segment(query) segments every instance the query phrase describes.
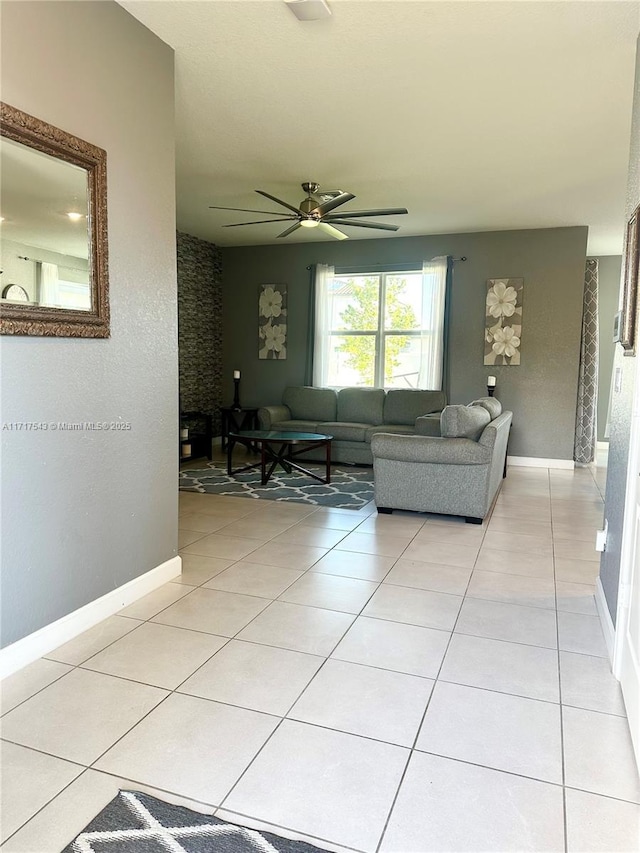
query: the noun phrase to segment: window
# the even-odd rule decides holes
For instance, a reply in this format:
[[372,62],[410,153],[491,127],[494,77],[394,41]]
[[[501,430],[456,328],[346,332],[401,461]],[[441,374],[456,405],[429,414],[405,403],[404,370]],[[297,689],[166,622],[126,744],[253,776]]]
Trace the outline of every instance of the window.
[[88,282],[83,283],[70,281],[60,278],[58,280],[58,307],[66,308],[76,310],[91,310],[91,299],[90,286]]
[[335,273],[331,267],[318,267],[316,278],[316,330],[314,352],[314,385],[335,387],[356,386],[441,389],[445,290],[447,258],[439,258],[424,264],[423,270]]

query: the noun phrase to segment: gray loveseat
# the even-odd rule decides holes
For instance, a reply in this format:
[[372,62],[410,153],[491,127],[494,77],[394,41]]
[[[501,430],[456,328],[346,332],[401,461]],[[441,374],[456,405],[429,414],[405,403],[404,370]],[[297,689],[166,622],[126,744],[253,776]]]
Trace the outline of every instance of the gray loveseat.
[[[258,416],[261,429],[268,430],[322,433],[333,435],[332,459],[337,462],[360,464],[372,464],[371,441],[376,434],[382,432],[393,435],[440,435],[440,413],[446,404],[445,394],[440,391],[394,389],[387,391],[377,388],[345,388],[340,390],[303,386],[285,388],[281,405],[259,408]],[[312,450],[306,458],[313,458]]]
[[378,434],[373,436],[371,444],[374,460],[375,499],[379,512],[390,512],[397,509],[464,516],[468,522],[481,523],[491,507],[503,479],[512,412],[504,411],[496,398],[483,398],[465,406],[447,406],[441,414],[441,437]]

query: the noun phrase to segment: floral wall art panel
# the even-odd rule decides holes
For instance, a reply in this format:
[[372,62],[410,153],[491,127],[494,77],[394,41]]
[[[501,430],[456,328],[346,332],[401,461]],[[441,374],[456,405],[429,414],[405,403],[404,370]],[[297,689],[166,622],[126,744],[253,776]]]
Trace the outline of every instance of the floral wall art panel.
[[286,359],[287,351],[287,284],[268,284],[259,286],[259,337],[258,346],[260,359]]
[[519,365],[522,329],[523,279],[519,278],[506,278],[487,280],[484,365]]

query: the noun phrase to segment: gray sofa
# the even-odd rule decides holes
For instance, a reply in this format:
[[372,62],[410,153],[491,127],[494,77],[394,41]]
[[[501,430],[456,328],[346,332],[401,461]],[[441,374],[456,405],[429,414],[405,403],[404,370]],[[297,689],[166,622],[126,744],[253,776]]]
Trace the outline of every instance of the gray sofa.
[[[281,405],[260,408],[258,412],[260,428],[266,430],[312,432],[333,435],[332,460],[338,462],[360,464],[372,464],[371,441],[376,434],[382,432],[393,435],[440,435],[440,414],[447,402],[444,392],[408,389],[394,389],[387,391],[377,388],[346,388],[339,390],[302,386],[285,388]],[[307,458],[314,459],[314,451],[309,451]]]
[[496,398],[483,398],[465,406],[447,406],[441,414],[441,437],[379,434],[373,436],[371,446],[374,459],[375,499],[379,512],[391,512],[396,509],[464,516],[468,522],[481,523],[490,509],[503,479],[512,412],[504,411]]

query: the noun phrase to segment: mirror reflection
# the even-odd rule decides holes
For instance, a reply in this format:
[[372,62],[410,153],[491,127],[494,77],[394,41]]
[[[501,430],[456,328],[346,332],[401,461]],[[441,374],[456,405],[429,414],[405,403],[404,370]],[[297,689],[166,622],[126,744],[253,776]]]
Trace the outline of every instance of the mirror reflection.
[[1,210],[0,255],[0,303],[28,305],[86,311],[91,311],[90,229],[88,199],[88,174],[85,169],[36,150],[13,140],[2,137],[0,141]]

